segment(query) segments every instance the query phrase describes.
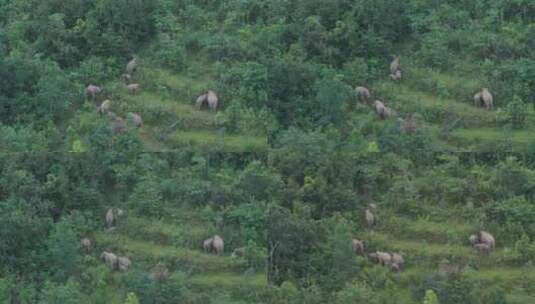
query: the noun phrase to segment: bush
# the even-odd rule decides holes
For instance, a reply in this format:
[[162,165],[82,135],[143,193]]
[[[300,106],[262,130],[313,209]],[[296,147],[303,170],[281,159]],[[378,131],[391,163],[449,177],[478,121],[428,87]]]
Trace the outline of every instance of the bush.
[[527,117],[527,106],[518,96],[514,96],[512,102],[507,104],[506,109],[508,115],[508,119],[512,126],[516,129],[522,129],[525,124]]

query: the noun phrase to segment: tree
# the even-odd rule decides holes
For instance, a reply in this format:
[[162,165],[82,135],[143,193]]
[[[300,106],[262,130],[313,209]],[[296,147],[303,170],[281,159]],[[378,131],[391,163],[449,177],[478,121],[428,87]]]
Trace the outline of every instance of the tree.
[[129,292],[125,300],[124,304],[139,304],[139,301],[135,293],[131,292]]
[[52,273],[52,278],[57,282],[64,282],[71,276],[78,272],[79,254],[78,256],[79,244],[79,239],[74,230],[71,223],[68,219],[62,218],[62,220],[55,224],[47,241],[48,253],[48,259],[49,268]]
[[289,210],[278,206],[273,206],[268,210],[267,223],[268,275],[268,283],[276,285],[281,285],[284,281],[291,280],[295,280],[304,285],[312,272],[310,268],[314,252],[318,250],[317,237],[317,230],[311,222],[302,216],[292,214]]
[[433,290],[429,289],[428,289],[425,294],[424,301],[423,299],[423,304],[440,304],[437,296]]

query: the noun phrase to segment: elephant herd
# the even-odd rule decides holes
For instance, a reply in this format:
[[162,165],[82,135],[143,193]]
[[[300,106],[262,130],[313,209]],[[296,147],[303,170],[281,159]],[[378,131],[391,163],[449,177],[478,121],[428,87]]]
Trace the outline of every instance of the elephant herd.
[[[364,86],[357,86],[354,90],[358,99],[363,102],[372,107],[372,108],[380,119],[384,120],[394,115],[394,113],[391,108],[386,105],[384,101],[377,99],[373,100],[370,90]],[[484,107],[488,110],[492,110],[494,103],[493,96],[488,88],[482,88],[474,97],[474,105],[477,107]],[[390,78],[395,81],[400,81],[402,77],[402,70],[399,56],[394,56],[394,58],[390,65]]]
[[[86,95],[97,105],[97,112],[101,115],[108,115],[110,129],[116,134],[125,132],[127,130],[127,126],[130,125],[136,128],[140,128],[143,124],[143,121],[140,115],[135,113],[127,113],[127,119],[123,118],[111,111],[112,101],[108,99],[104,100],[99,104],[97,101],[97,96],[103,92],[102,88],[91,83],[86,89]],[[125,82],[127,91],[132,95],[139,93],[140,89],[140,85],[136,83],[130,83],[137,68],[137,58],[135,55],[132,60],[128,62],[126,69],[126,73],[122,75],[122,80]]]
[[[365,241],[355,238],[351,239],[351,246],[352,250],[356,255],[367,256],[369,260],[375,263],[389,268],[394,272],[398,273],[404,270],[405,265],[405,261],[402,253],[380,251],[376,251],[368,254],[366,254],[365,245]],[[495,239],[493,235],[485,231],[479,231],[479,232],[470,236],[469,240],[474,249],[481,255],[489,255],[495,248]],[[376,214],[377,206],[372,203],[365,210],[364,215],[367,226],[371,227],[376,224],[377,217]],[[443,271],[454,271],[449,268]],[[440,269],[445,267],[443,264]]]
[[[110,270],[128,271],[132,263],[128,257],[121,256],[109,251],[103,251],[100,258]],[[214,235],[214,236],[203,241],[202,247],[206,253],[212,253],[218,255],[222,255],[224,251],[224,240],[218,235]],[[125,215],[125,213],[122,209],[116,208],[109,208],[106,212],[104,218],[104,222],[109,231],[115,230],[119,219]],[[160,281],[169,277],[169,271],[165,265],[159,262],[152,270],[150,277],[156,281]],[[80,240],[80,246],[84,251],[88,253],[91,251],[93,244],[89,238],[85,237]],[[245,248],[238,248],[233,253],[233,257],[242,257],[245,253]]]

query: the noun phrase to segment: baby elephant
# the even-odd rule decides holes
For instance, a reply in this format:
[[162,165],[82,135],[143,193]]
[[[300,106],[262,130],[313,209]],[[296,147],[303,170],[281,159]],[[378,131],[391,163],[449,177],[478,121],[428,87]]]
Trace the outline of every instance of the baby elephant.
[[131,84],[127,85],[127,88],[128,92],[132,95],[136,95],[140,90],[140,85],[136,83],[135,84]]
[[352,239],[352,249],[355,254],[360,255],[364,255],[364,242],[360,240],[356,239]]
[[390,74],[390,78],[395,81],[397,81],[401,80],[402,76],[402,74],[401,70],[397,70],[394,74]]

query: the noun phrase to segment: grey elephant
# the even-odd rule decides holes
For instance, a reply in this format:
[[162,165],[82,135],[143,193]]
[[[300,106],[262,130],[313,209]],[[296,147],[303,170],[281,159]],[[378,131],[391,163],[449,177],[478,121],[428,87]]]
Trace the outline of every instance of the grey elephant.
[[366,222],[368,226],[368,227],[372,227],[375,223],[376,222],[376,218],[375,216],[370,209],[366,209],[365,212],[365,216]]
[[117,266],[118,270],[122,271],[126,271],[130,268],[131,264],[131,260],[129,258],[125,257],[118,257],[117,260]]
[[213,251],[218,255],[219,255],[223,254],[224,248],[224,242],[222,238],[220,236],[216,235],[213,238],[213,244],[212,242]]
[[219,99],[215,92],[211,91],[206,92],[208,93],[202,95],[197,98],[196,102],[196,106],[199,110],[206,106],[207,107],[212,111],[216,111],[218,107],[219,101]]
[[494,101],[493,96],[488,89],[489,88],[482,88],[478,93],[474,95],[474,105],[480,107],[478,106],[483,106],[488,110],[492,109]]
[[103,260],[110,270],[115,270],[118,265],[118,259],[116,255],[110,252],[108,252],[104,251],[100,256],[101,260]]
[[472,246],[476,245],[479,241],[478,236],[476,234],[472,234],[471,236],[470,234],[469,240]]
[[127,85],[127,89],[128,91],[131,95],[135,95],[139,93],[141,86],[140,88],[140,84],[134,83],[135,84],[131,84]]
[[101,114],[106,114],[110,111],[111,107],[111,101],[107,99],[108,100],[104,100],[98,108],[98,112]]
[[132,60],[131,60],[127,63],[125,71],[126,71],[126,74],[131,75],[132,75],[136,72],[138,64],[137,63],[137,57],[135,56],[133,56]]
[[402,74],[401,70],[397,70],[395,73],[391,74],[390,73],[390,78],[395,81],[398,81],[402,79]]
[[367,88],[363,86],[358,86],[355,88],[355,92],[358,98],[363,101],[367,103],[371,98],[371,94],[368,88]]
[[392,57],[394,58],[390,65],[390,71],[392,75],[396,74],[396,72],[400,70],[400,59],[397,55]]
[[92,97],[90,98],[95,99],[97,95],[101,93],[102,91],[103,90],[99,87],[91,84],[87,86],[86,91],[86,95]]
[[244,247],[241,247],[237,248],[232,252],[231,257],[236,258],[240,257],[244,257],[246,253],[246,248]]
[[88,252],[91,250],[92,244],[91,240],[89,238],[85,238],[85,237],[81,239],[80,244],[83,249]]
[[376,252],[377,256],[377,260],[380,265],[386,266],[390,266],[392,262],[392,257],[390,253],[378,251]]
[[166,280],[168,277],[169,279],[169,271],[167,267],[162,263],[158,263],[152,270],[150,276],[152,280],[160,282]]
[[211,91],[208,91],[207,96],[207,100],[209,108],[213,111],[216,111],[218,107],[219,101],[219,99],[215,92]]
[[206,253],[210,253],[212,251],[213,241],[213,237],[210,238],[203,241],[203,248]]
[[360,255],[364,255],[365,251],[364,246],[364,242],[360,240],[356,239],[352,239],[352,249],[354,253]]
[[390,109],[386,107],[384,103],[382,101],[378,100],[377,99],[374,103],[374,108],[376,112],[376,113],[381,119],[385,119],[391,116],[392,114]]
[[127,73],[126,73],[122,75],[121,78],[126,85],[130,84],[132,80],[132,75]]
[[398,253],[393,253],[391,254],[392,264],[396,264],[398,269],[397,270],[398,272],[403,270],[404,268],[405,263],[404,259],[402,255]]
[[492,249],[491,248],[488,244],[484,243],[477,243],[479,244],[475,244],[474,247],[480,254],[484,255],[488,255],[490,254]]
[[117,224],[117,219],[123,216],[124,215],[124,211],[121,209],[120,209],[111,208],[107,210],[105,217],[106,226],[109,228],[111,228],[115,225]]
[[484,231],[480,231],[478,234],[478,237],[479,243],[487,244],[492,251],[495,247],[495,239],[493,235],[488,232]]
[[122,133],[126,131],[127,130],[127,126],[126,122],[123,118],[116,116],[113,118],[111,118],[110,127],[113,133],[117,134],[118,133]]
[[131,113],[131,112],[127,114],[127,121],[133,125],[134,127],[138,128],[142,127],[143,123],[143,121],[140,115],[135,113]]

